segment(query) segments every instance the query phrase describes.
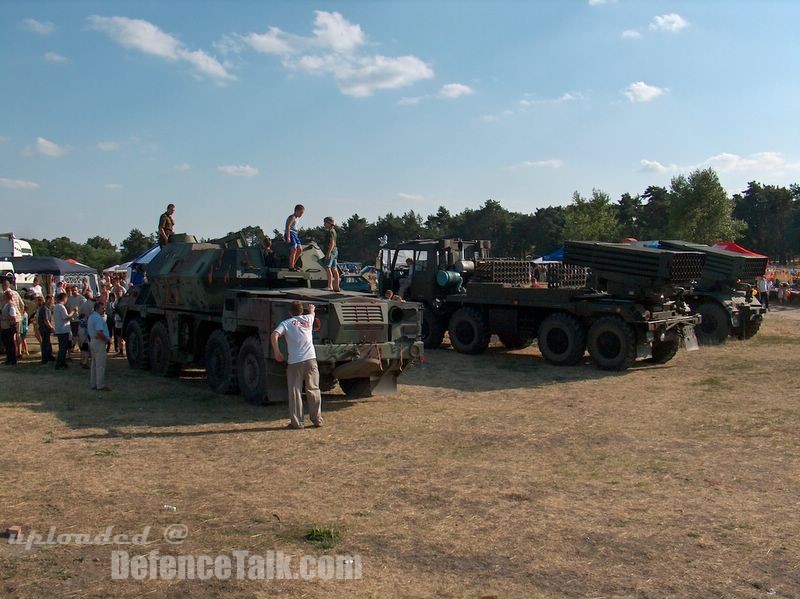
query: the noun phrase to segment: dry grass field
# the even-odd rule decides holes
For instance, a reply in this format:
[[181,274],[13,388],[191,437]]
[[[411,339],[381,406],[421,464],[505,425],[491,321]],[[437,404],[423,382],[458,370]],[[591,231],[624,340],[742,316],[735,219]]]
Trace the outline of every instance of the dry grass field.
[[[279,550],[287,554],[357,554],[362,556],[362,581],[111,580],[111,546],[53,545],[27,548],[0,540],[0,597],[323,597],[798,597],[800,586],[800,309],[775,309],[755,339],[687,353],[662,366],[638,366],[623,374],[603,373],[588,365],[561,369],[546,364],[534,348],[508,353],[495,346],[481,357],[462,356],[447,348],[429,352],[425,364],[404,376],[398,395],[348,402],[338,390],[324,396],[325,428],[286,431],[287,409],[282,405],[259,407],[208,392],[200,374],[162,380],[128,368],[124,359],[110,361],[109,394],[88,391],[88,373],[75,368],[59,373],[33,359],[14,369],[0,367],[0,435],[0,528],[97,534],[113,524],[115,533],[135,534],[150,526],[152,543],[138,553],[203,554]],[[188,526],[188,537],[180,546],[163,541],[161,531],[173,522]],[[333,533],[333,548],[306,540],[313,526]],[[163,503],[178,506],[175,512],[162,511]]]

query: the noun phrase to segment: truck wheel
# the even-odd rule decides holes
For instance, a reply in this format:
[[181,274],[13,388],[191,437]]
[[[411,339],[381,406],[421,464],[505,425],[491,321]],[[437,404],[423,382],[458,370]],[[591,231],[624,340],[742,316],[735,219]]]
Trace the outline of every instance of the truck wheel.
[[501,342],[507,349],[512,350],[527,348],[533,343],[533,339],[525,337],[512,333],[499,333],[498,336]]
[[633,363],[636,354],[635,335],[632,327],[620,318],[612,316],[607,316],[599,319],[593,323],[588,332],[587,346],[592,359],[598,367],[604,370],[615,370],[620,371],[625,370]]
[[373,387],[370,378],[353,378],[351,379],[343,379],[339,380],[339,384],[342,390],[348,398],[356,399],[361,398],[367,398],[372,396]]
[[244,340],[239,350],[236,369],[239,389],[242,396],[250,403],[260,405],[268,401],[267,386],[267,369],[262,345],[259,336],[251,336]]
[[321,392],[328,392],[332,390],[336,386],[337,380],[329,374],[325,375],[325,374],[320,373],[320,377],[319,386]]
[[583,325],[572,315],[565,313],[558,312],[548,315],[541,324],[537,335],[539,350],[547,361],[555,365],[576,365],[582,358],[586,348],[586,334]]
[[652,348],[652,355],[648,362],[655,364],[664,364],[671,360],[677,353],[680,347],[680,336],[673,331],[666,333],[664,341],[654,341]]
[[149,358],[150,368],[153,373],[159,376],[169,376],[177,373],[178,367],[175,363],[170,361],[170,342],[168,328],[164,321],[159,321],[153,325],[150,331],[149,338]]
[[742,324],[732,330],[732,335],[739,339],[746,340],[755,336],[758,332],[761,326],[762,320],[754,321],[750,321],[742,322]]
[[440,347],[445,333],[445,324],[442,318],[435,313],[431,307],[426,305],[423,309],[423,319],[421,335],[421,339],[426,349],[436,349]]
[[731,332],[731,321],[730,316],[725,308],[719,304],[709,301],[705,301],[696,306],[696,313],[702,315],[702,322],[695,329],[697,335],[698,341],[701,345],[718,345],[724,343]]
[[143,369],[149,368],[149,341],[147,332],[144,321],[137,318],[129,322],[125,333],[126,353],[129,364],[132,368]]
[[448,330],[451,343],[457,352],[468,354],[479,354],[485,351],[490,341],[488,326],[482,313],[476,309],[465,307],[457,310],[451,317]]
[[238,390],[238,384],[236,372],[237,354],[237,347],[232,337],[220,329],[211,332],[206,345],[205,362],[208,385],[214,392],[222,394],[235,394]]

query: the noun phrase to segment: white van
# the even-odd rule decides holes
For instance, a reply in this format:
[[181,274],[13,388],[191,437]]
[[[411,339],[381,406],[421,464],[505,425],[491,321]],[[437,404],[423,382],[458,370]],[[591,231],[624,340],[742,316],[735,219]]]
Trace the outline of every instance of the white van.
[[0,257],[11,257],[32,256],[33,254],[31,246],[27,241],[17,238],[12,231],[12,233],[8,233],[0,234]]

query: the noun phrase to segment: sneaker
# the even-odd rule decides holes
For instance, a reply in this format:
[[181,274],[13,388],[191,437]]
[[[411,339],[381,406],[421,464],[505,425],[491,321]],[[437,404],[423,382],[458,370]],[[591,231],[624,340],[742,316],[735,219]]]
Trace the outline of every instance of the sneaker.
[[322,290],[332,292],[334,291],[334,289],[327,287]]
[[303,426],[297,426],[295,425],[291,422],[289,422],[284,428],[286,429],[301,430],[305,427]]
[[113,390],[110,387],[106,386],[104,387],[95,389],[98,391],[102,391],[109,392]]
[[317,421],[312,423],[314,428],[319,428],[323,426],[323,422],[321,421]]

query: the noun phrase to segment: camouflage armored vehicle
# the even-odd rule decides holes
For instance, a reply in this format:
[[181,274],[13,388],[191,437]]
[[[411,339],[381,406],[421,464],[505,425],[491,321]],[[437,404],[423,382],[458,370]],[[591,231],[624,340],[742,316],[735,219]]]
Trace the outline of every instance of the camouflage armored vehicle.
[[748,255],[706,245],[674,240],[659,241],[659,247],[672,250],[703,252],[706,256],[705,265],[699,282],[686,297],[694,312],[702,315],[702,322],[696,329],[699,344],[712,345],[724,343],[730,335],[740,339],[749,339],[757,333],[767,309],[760,302],[754,288],[757,277],[765,274],[768,260],[766,256]]
[[421,355],[422,343],[417,341],[421,325],[421,308],[414,304],[399,304],[359,294],[325,292],[323,275],[317,259],[324,255],[314,244],[304,248],[302,270],[296,273],[281,266],[286,258],[278,255],[265,266],[265,256],[260,247],[247,247],[243,237],[235,235],[210,243],[197,243],[193,236],[176,235],[147,266],[147,283],[131,289],[120,303],[124,318],[123,326],[130,366],[147,369],[158,375],[170,375],[185,365],[205,367],[209,386],[218,393],[239,393],[253,403],[287,400],[285,364],[273,361],[269,338],[276,325],[287,317],[291,300],[315,304],[314,340],[320,373],[320,388],[328,391],[338,383],[348,396],[362,396],[396,391],[396,378]]
[[[537,338],[540,351],[551,364],[572,365],[581,361],[587,349],[594,363],[603,370],[626,370],[637,358],[663,364],[673,358],[682,343],[689,349],[697,349],[693,328],[700,320],[682,299],[683,289],[699,278],[704,258],[703,253],[666,251],[587,242],[567,242],[565,265],[553,265],[547,273],[547,285],[532,287],[530,262],[490,258],[491,242],[484,240],[441,239],[413,241],[383,246],[377,260],[380,293],[389,288],[396,292],[403,288],[406,298],[424,304],[422,338],[426,348],[438,348],[447,332],[453,348],[462,353],[479,354],[487,348],[492,334],[496,334],[508,349],[525,347]],[[411,279],[404,268],[409,257],[414,263]]]

